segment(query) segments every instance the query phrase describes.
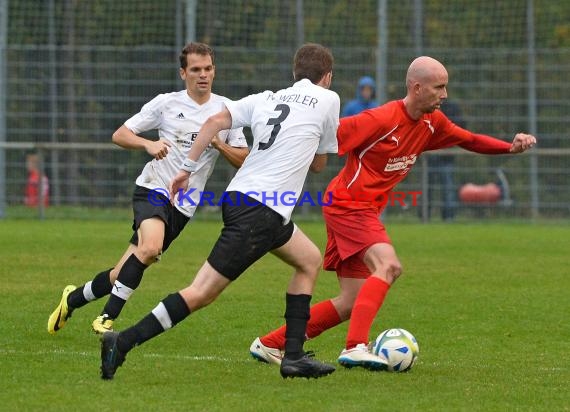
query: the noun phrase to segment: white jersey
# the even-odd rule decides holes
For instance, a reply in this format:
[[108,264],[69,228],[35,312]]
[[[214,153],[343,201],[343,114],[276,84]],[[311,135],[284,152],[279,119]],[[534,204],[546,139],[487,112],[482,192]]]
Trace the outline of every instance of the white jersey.
[[249,155],[228,186],[227,190],[244,193],[271,208],[281,215],[286,223],[290,220],[294,205],[293,197],[299,200],[306,176],[315,154],[336,153],[338,149],[336,137],[336,133],[339,123],[340,99],[335,92],[316,85],[307,79],[303,79],[292,86],[274,93],[269,91],[248,96],[238,101],[225,103],[232,116],[232,128],[250,126],[254,137],[253,146]]
[[[124,125],[136,134],[149,130],[158,129],[159,138],[166,140],[171,144],[166,157],[160,160],[153,159],[147,163],[136,180],[137,185],[160,192],[168,197],[168,186],[170,182],[178,172],[204,122],[211,116],[220,112],[224,108],[223,104],[231,101],[226,98],[212,93],[209,101],[201,105],[192,100],[185,90],[177,92],[160,94],[142,107],[141,111],[126,121]],[[197,189],[189,196],[193,201],[175,202],[175,206],[186,216],[191,217],[200,201],[200,197],[206,183],[212,172],[219,153],[215,148],[209,146],[198,160],[198,170],[190,175],[188,187]],[[242,128],[233,130],[224,130],[219,133],[219,139],[234,147],[248,147]]]

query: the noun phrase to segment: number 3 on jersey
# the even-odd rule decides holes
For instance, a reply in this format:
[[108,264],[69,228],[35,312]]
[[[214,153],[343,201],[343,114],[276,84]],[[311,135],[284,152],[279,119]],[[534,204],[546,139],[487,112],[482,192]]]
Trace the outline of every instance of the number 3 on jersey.
[[278,104],[274,110],[282,112],[278,117],[270,118],[266,124],[274,126],[271,133],[270,139],[266,143],[260,142],[259,145],[259,150],[266,150],[274,143],[275,139],[281,128],[281,123],[286,119],[290,112],[290,107],[285,104]]

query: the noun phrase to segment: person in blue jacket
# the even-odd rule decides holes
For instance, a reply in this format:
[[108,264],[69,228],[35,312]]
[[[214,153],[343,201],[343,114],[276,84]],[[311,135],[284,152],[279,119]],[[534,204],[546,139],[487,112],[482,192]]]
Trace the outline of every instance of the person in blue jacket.
[[369,76],[364,76],[359,79],[356,92],[356,98],[346,103],[341,113],[341,117],[351,116],[360,113],[361,111],[379,106],[379,102],[375,99],[376,89],[376,85],[374,79]]

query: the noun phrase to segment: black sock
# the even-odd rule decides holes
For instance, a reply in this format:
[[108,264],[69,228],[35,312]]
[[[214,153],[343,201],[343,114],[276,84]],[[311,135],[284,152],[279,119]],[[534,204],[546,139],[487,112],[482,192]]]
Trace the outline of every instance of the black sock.
[[107,295],[111,293],[113,284],[110,280],[110,271],[115,268],[111,268],[99,274],[93,279],[91,287],[93,293],[97,299]]
[[120,352],[127,353],[135,346],[139,345],[156,336],[173,327],[190,315],[190,311],[183,298],[179,293],[174,293],[169,295],[158,304],[151,312],[135,325],[123,331],[119,335],[117,343]]
[[119,315],[124,305],[130,296],[139,285],[142,279],[144,271],[147,268],[133,253],[124,263],[113,286],[111,294],[102,312],[112,319],[116,319]]
[[100,298],[111,293],[112,287],[110,280],[110,271],[114,268],[111,268],[98,274],[89,282],[78,288],[69,294],[67,301],[69,307],[75,309],[83,306],[92,301]]
[[286,330],[285,335],[286,339],[285,348],[285,357],[295,360],[300,358],[304,355],[303,346],[305,338],[307,323],[310,317],[310,301],[312,296],[304,294],[294,295],[286,293],[286,309],[285,313],[286,325]]

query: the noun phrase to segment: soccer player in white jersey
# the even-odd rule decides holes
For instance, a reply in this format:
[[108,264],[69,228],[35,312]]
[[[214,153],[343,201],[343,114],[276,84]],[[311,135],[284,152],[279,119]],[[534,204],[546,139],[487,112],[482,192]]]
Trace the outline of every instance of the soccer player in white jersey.
[[[92,323],[95,332],[100,333],[112,330],[113,322],[119,315],[125,303],[140,283],[146,268],[157,260],[177,237],[193,215],[200,200],[199,196],[213,170],[216,160],[220,153],[235,167],[240,167],[248,153],[247,143],[241,129],[221,130],[197,161],[196,171],[188,179],[189,184],[197,190],[185,204],[171,204],[168,198],[168,184],[178,171],[191,148],[200,128],[207,119],[221,110],[230,99],[212,93],[212,85],[215,74],[214,52],[208,45],[201,43],[189,43],[180,54],[180,76],[186,86],[184,90],[159,95],[142,107],[141,111],[126,121],[113,135],[113,142],[123,148],[144,150],[154,158],[147,163],[137,179],[133,197],[134,220],[132,237],[126,251],[115,266],[96,275],[92,280],[77,288],[71,284],[65,287],[59,304],[48,319],[48,332],[53,334],[63,327],[73,311],[97,299],[110,294],[102,313]],[[159,140],[155,141],[140,137],[141,132],[158,129]]]
[[294,204],[280,201],[283,193],[294,193],[299,197],[308,171],[320,172],[326,165],[327,153],[337,153],[336,131],[339,121],[340,102],[338,95],[329,89],[332,78],[333,56],[329,50],[318,44],[306,44],[295,53],[293,72],[296,83],[275,93],[268,91],[246,97],[236,102],[226,102],[224,110],[206,121],[180,171],[171,183],[170,198],[179,203],[185,200],[183,194],[188,185],[188,177],[197,171],[199,156],[207,147],[214,135],[223,129],[250,126],[254,137],[251,152],[224,193],[223,213],[224,227],[208,258],[188,287],[166,297],[145,317],[134,326],[121,332],[106,332],[101,339],[101,375],[103,379],[112,379],[118,367],[122,365],[128,351],[169,329],[197,310],[213,302],[226,287],[262,256],[270,252],[294,268],[294,274],[287,289],[285,317],[287,326],[287,342],[280,372],[283,377],[296,377],[317,378],[331,373],[336,369],[309,356],[302,350],[312,292],[321,264],[321,256],[318,247],[290,220]]

